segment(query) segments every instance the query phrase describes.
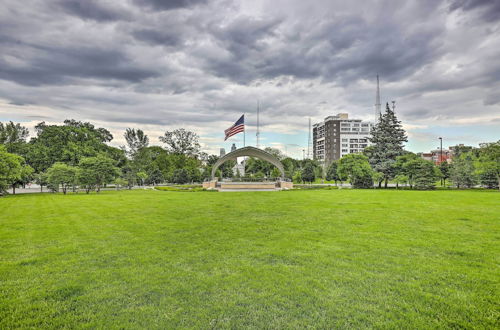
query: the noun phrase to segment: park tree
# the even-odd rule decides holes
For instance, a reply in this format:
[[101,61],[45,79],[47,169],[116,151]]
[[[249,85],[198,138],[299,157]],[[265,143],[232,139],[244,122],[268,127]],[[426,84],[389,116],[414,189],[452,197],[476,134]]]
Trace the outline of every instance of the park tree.
[[110,132],[103,128],[96,128],[93,124],[70,120],[65,120],[63,125],[47,125],[44,121],[35,126],[37,136],[31,139],[29,148],[26,157],[29,164],[34,168],[37,173],[43,172],[56,162],[61,162],[69,165],[76,166],[82,158],[89,157],[94,157],[103,153],[114,159],[116,164],[119,156],[123,161],[124,157],[123,151],[117,148],[110,147],[106,143],[112,140],[112,136]]
[[441,175],[438,168],[432,162],[419,157],[411,161],[411,167],[415,170],[414,177],[414,188],[420,190],[425,190],[434,189],[436,181]]
[[191,156],[197,156],[200,152],[201,147],[199,143],[199,138],[197,134],[193,132],[181,128],[173,131],[166,131],[163,136],[159,137],[160,141],[166,144],[166,148],[168,152],[176,154],[181,154]]
[[[479,149],[479,156],[476,167],[481,180],[482,184],[488,187],[493,188],[498,187],[500,190],[500,140],[497,142],[491,143]],[[492,183],[496,178],[496,184]]]
[[26,127],[22,126],[18,123],[14,123],[11,121],[5,124],[0,121],[0,145],[4,145],[7,152],[22,155],[26,154],[26,140],[29,135],[29,131]]
[[408,141],[405,131],[402,127],[401,122],[397,118],[394,112],[387,103],[385,113],[380,118],[378,122],[372,130],[371,133],[370,141],[373,145],[369,148],[365,154],[369,156],[369,161],[374,170],[382,174],[382,180],[378,182],[380,188],[383,180],[384,182],[384,186],[387,187],[388,181],[396,175],[394,166],[397,157],[404,154],[403,143]]
[[121,169],[122,173],[122,178],[126,181],[126,185],[130,191],[130,188],[131,190],[133,186],[137,184],[137,180],[138,180],[137,176],[137,172],[135,170],[130,164],[127,164]]
[[124,134],[124,137],[127,143],[128,154],[132,157],[137,153],[137,151],[148,146],[149,142],[149,138],[141,129],[127,128]]
[[334,181],[337,186],[337,181],[341,181],[337,172],[338,165],[338,161],[333,161],[328,167],[326,173],[326,180],[329,181]]
[[64,194],[66,194],[68,187],[76,185],[78,180],[78,168],[62,163],[54,163],[47,171],[47,181],[56,191],[60,186]]
[[474,162],[475,158],[472,152],[466,152],[461,154],[457,157],[454,157],[452,165],[450,171],[450,180],[455,184],[457,188],[472,188],[477,182],[476,169],[475,171]]
[[115,184],[115,186],[116,190],[120,190],[122,188],[127,186],[128,184],[127,180],[124,179],[120,177],[119,177],[115,179],[113,183]]
[[146,184],[145,183],[146,178],[147,180],[148,174],[146,172],[142,171],[139,172],[138,171],[136,175],[139,180],[141,184],[142,185]]
[[276,167],[275,166],[271,172],[271,178],[279,178],[281,177],[281,173],[279,169]]
[[301,172],[300,170],[297,170],[293,175],[292,179],[294,183],[301,183],[303,182]]
[[[421,157],[413,153],[409,152],[406,152],[402,155],[397,157],[395,162],[393,166],[395,171],[395,176],[400,176],[398,182],[404,177],[409,185],[411,190],[413,189],[415,178],[417,174],[417,170],[418,162],[415,161]],[[396,184],[399,185],[399,183]]]
[[316,175],[315,177],[315,172],[313,164],[311,162],[307,162],[304,167],[301,173],[301,176],[303,181],[311,184],[311,183],[315,181]]
[[0,145],[0,195],[3,195],[7,193],[7,188],[22,178],[22,175],[24,159],[21,156],[7,152],[5,147],[2,145]]
[[34,170],[31,166],[26,163],[24,159],[22,159],[21,166],[21,171],[20,176],[17,181],[12,182],[12,186],[13,194],[17,193],[16,192],[16,188],[20,186],[25,187],[25,185],[33,180],[34,176],[33,177]]
[[181,184],[185,184],[189,182],[190,178],[187,170],[183,168],[178,169],[174,170],[172,177],[172,182],[174,183]]
[[44,172],[40,172],[42,173],[36,173],[33,175],[36,185],[37,183],[40,187],[40,192],[43,192],[43,187],[47,185],[48,183],[48,178],[46,173]]
[[281,161],[283,165],[285,173],[285,177],[289,179],[293,179],[293,176],[296,171],[300,169],[300,168],[299,164],[297,160],[289,157],[286,157]]
[[444,161],[440,163],[439,168],[441,175],[441,184],[442,186],[446,186],[446,180],[449,179],[450,175],[450,164],[446,161]]
[[337,172],[340,178],[347,178],[354,188],[373,188],[373,171],[371,168],[367,157],[361,154],[348,154],[341,158],[338,163]]
[[114,161],[110,158],[102,154],[95,157],[86,157],[81,159],[78,166],[79,168],[79,182],[84,186],[87,193],[88,193],[95,188],[99,193],[102,186],[113,181],[119,174],[119,169],[114,166]]
[[[431,162],[426,160],[411,152],[405,152],[402,156],[398,156],[394,165],[396,173],[395,180],[397,176],[397,186],[399,182],[409,184],[411,189],[417,189],[421,190],[432,189],[435,187],[435,182],[441,175],[437,167]],[[406,180],[406,182],[402,182],[400,181]]]

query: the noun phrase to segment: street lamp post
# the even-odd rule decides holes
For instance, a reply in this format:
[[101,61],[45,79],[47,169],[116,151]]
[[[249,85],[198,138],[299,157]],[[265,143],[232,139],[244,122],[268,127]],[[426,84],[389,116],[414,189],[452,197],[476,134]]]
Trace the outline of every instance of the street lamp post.
[[[440,155],[439,164],[440,166],[443,160],[442,151],[442,137],[439,137],[440,143]],[[443,178],[441,178],[441,186],[443,186]]]

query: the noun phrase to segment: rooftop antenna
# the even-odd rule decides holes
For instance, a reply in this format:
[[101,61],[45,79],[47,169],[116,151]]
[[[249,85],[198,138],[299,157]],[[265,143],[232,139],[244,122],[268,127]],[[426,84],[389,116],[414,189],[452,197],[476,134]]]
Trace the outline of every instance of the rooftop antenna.
[[307,158],[310,159],[311,157],[310,158],[311,141],[311,119],[309,116],[309,124],[308,131],[309,129],[308,138],[307,154]]
[[259,142],[260,136],[260,126],[259,117],[260,107],[259,100],[257,100],[257,122],[256,139],[256,147],[259,148],[260,148],[260,140]]
[[395,112],[395,105],[396,101],[394,99],[392,102],[392,111]]
[[379,82],[379,76],[377,73],[377,86],[376,93],[375,112],[375,123],[378,123],[381,113],[380,93]]

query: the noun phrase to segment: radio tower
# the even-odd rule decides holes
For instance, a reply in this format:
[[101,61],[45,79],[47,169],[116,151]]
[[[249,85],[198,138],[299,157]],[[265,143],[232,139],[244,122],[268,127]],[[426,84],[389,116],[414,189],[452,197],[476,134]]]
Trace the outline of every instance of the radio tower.
[[260,126],[259,119],[259,112],[260,108],[259,103],[259,99],[257,102],[257,122],[256,139],[256,147],[259,148],[260,148],[259,137],[260,139],[260,129],[259,124]]
[[377,73],[377,86],[376,93],[375,112],[375,124],[377,124],[379,120],[381,113],[380,93],[379,82],[379,76]]
[[309,116],[309,128],[308,139],[307,154],[307,158],[309,159],[313,157],[310,157],[310,151],[312,146],[311,143],[311,119]]

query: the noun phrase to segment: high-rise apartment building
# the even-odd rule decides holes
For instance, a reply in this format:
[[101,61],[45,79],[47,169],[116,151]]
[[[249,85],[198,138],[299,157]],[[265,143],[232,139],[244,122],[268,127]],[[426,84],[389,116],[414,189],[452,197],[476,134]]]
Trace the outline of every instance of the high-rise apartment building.
[[356,153],[360,152],[370,144],[368,140],[373,123],[364,121],[357,119],[349,119],[347,113],[339,113],[338,115],[326,117],[322,122],[313,125],[313,158],[328,165],[333,161],[339,159],[343,156],[350,153]]

